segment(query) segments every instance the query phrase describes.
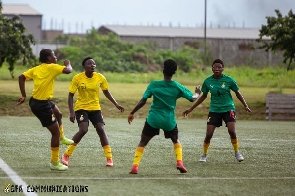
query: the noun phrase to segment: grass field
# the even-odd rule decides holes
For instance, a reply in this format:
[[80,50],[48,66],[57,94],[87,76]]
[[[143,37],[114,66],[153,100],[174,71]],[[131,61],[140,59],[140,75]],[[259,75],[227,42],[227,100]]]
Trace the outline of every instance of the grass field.
[[[257,195],[278,196],[295,195],[295,136],[294,132],[295,122],[275,122],[243,120],[237,120],[237,132],[240,143],[240,151],[246,159],[240,163],[235,159],[232,147],[225,126],[217,129],[211,143],[207,163],[199,163],[198,159],[202,153],[202,142],[204,138],[206,124],[205,120],[186,119],[178,119],[179,135],[183,148],[184,163],[189,172],[181,175],[176,168],[172,142],[163,138],[163,133],[153,139],[146,148],[139,170],[139,174],[133,176],[128,173],[131,168],[134,151],[139,141],[141,130],[144,122],[143,118],[135,119],[132,125],[127,124],[127,118],[106,118],[106,128],[113,151],[114,163],[114,168],[107,168],[105,159],[97,135],[91,125],[88,134],[83,138],[70,160],[69,170],[65,172],[54,172],[49,169],[50,153],[50,134],[39,122],[35,117],[11,117],[1,116],[0,121],[1,126],[0,157],[4,162],[0,162],[0,184],[3,190],[8,183],[15,185],[21,185],[26,193],[26,185],[36,185],[88,186],[88,192],[72,193],[36,193],[43,196],[62,195],[88,195],[93,196],[102,195],[130,196],[177,195],[189,196],[200,195]],[[76,125],[63,118],[66,136],[71,138],[78,129]],[[24,193],[14,193],[6,195],[24,195]],[[6,163],[14,172],[7,170]],[[66,147],[62,145],[61,152],[63,153]],[[3,191],[0,195],[4,195]]]
[[[105,117],[118,118],[126,118],[135,105],[140,99],[148,84],[140,83],[131,84],[129,83],[110,83],[110,91],[116,99],[125,109],[125,113],[120,113],[108,99],[101,93],[101,100],[102,110]],[[0,116],[31,116],[33,115],[28,105],[28,101],[33,88],[33,81],[26,82],[27,101],[21,105],[15,105],[20,95],[18,81],[0,80]],[[245,120],[261,120],[265,119],[265,99],[266,93],[277,91],[277,88],[265,87],[241,87],[240,91],[245,98],[252,112],[251,116],[245,111],[242,104],[237,99],[233,93],[233,96],[237,110],[237,118]],[[68,108],[67,101],[69,82],[65,81],[55,81],[54,100],[65,116],[68,116]],[[207,116],[210,97],[210,93],[208,98],[190,114],[188,118],[200,118],[205,119]],[[182,112],[186,109],[193,105],[192,103],[184,99],[179,99],[176,110],[176,114],[177,118],[182,118]],[[148,110],[151,99],[148,99],[146,106],[136,113],[136,117],[145,118]],[[295,88],[283,88],[280,93],[291,94],[295,94]],[[186,86],[193,92],[195,88],[194,84]]]

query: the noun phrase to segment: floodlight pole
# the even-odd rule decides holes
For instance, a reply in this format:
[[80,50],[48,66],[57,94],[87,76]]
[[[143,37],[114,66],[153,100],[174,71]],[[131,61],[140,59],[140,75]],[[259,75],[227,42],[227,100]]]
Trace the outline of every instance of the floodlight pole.
[[204,14],[205,12],[204,21],[204,49],[205,59],[206,57],[206,51],[207,53],[206,48],[206,32],[207,34],[206,30],[207,16],[207,0],[205,0],[205,7],[204,5],[205,9]]

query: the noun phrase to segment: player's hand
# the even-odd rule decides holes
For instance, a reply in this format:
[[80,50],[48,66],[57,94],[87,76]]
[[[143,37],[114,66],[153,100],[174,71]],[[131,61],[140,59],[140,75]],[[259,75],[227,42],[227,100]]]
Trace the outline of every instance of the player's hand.
[[133,114],[129,114],[128,119],[128,123],[131,124],[132,120],[133,122],[134,116]]
[[70,61],[69,60],[65,60],[64,63],[65,67],[66,66],[70,64]]
[[190,108],[186,110],[181,114],[185,117],[192,111]]
[[117,104],[116,106],[117,108],[118,109],[122,112],[124,112],[124,107],[122,107],[122,106]]
[[195,89],[195,93],[198,93],[200,96],[201,92],[201,86],[199,84]]
[[75,121],[75,114],[73,113],[74,114],[70,113],[69,119],[73,124]]
[[24,103],[24,102],[26,98],[27,97],[20,97],[18,100],[17,105],[19,105],[23,103]]
[[244,108],[246,109],[245,110],[250,113],[252,113],[252,112],[248,106]]

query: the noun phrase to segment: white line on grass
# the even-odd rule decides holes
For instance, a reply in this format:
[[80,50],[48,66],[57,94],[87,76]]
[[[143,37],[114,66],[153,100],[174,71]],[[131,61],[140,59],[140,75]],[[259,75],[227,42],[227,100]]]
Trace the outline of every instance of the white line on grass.
[[[7,165],[0,157],[0,168],[9,176],[4,178],[5,179],[10,179],[17,185],[21,185],[25,187],[29,186],[22,180],[20,176],[9,167],[9,165]],[[23,191],[24,195],[29,196],[37,196],[37,194],[32,192],[26,192],[26,190]]]
[[[232,177],[183,177],[112,177],[108,178],[90,177],[34,177],[26,176],[28,177],[23,177],[24,179],[37,180],[180,180],[178,179],[185,180],[295,180],[295,177]],[[8,177],[6,177],[0,177],[0,179],[4,179]]]

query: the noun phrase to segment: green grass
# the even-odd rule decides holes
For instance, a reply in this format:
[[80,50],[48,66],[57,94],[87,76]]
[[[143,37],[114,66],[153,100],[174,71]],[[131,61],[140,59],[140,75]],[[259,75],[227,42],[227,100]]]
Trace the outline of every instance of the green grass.
[[[125,113],[120,113],[108,99],[101,93],[101,100],[102,110],[105,117],[118,118],[125,118],[140,99],[148,84],[142,83],[109,83],[110,91],[118,102],[125,108]],[[20,105],[15,105],[20,95],[19,89],[17,81],[7,80],[0,80],[0,116],[31,116],[33,115],[28,105],[28,100],[31,95],[33,87],[33,81],[26,82],[26,90],[28,98],[24,104]],[[243,107],[239,100],[238,101],[233,93],[233,96],[237,109],[237,119],[260,120],[265,119],[265,94],[277,90],[277,88],[265,87],[241,87],[240,92],[242,93],[253,113],[249,115],[245,112]],[[56,81],[54,95],[54,100],[57,104],[59,108],[64,114],[64,116],[68,116],[68,111],[67,101],[69,82],[65,81]],[[208,98],[190,114],[188,118],[201,118],[205,119],[207,116],[210,97],[210,93]],[[182,118],[182,112],[193,104],[183,99],[179,99],[176,110],[176,114],[177,118]],[[147,104],[140,110],[136,113],[137,117],[144,118],[148,111],[151,100],[149,98]],[[295,94],[295,88],[283,88],[279,92],[289,94]],[[196,85],[186,85],[193,93]]]
[[[139,141],[144,119],[135,119],[132,125],[127,124],[127,118],[106,118],[106,129],[112,148],[115,166],[111,168],[105,167],[106,161],[96,133],[93,127],[89,126],[89,131],[79,144],[70,160],[69,170],[65,172],[54,172],[49,169],[50,153],[50,134],[35,117],[7,117],[3,116],[0,118],[1,130],[0,135],[1,139],[0,144],[1,151],[0,156],[22,179],[27,185],[81,185],[88,186],[89,193],[76,193],[71,195],[115,195],[122,196],[183,195],[265,195],[269,196],[284,195],[294,195],[295,189],[295,161],[294,130],[295,122],[286,122],[248,121],[238,120],[236,128],[240,143],[240,151],[246,159],[240,163],[236,161],[226,128],[222,127],[217,129],[211,142],[207,163],[199,163],[198,159],[202,153],[202,142],[205,135],[206,121],[194,119],[178,119],[179,135],[183,148],[183,157],[185,165],[188,170],[188,174],[180,174],[176,168],[172,142],[164,138],[163,133],[152,139],[146,148],[139,170],[139,174],[135,175],[128,174],[132,164],[135,149]],[[63,118],[66,137],[72,137],[77,130],[77,124],[72,124],[68,119]],[[7,183],[15,184],[4,171],[0,169],[0,183],[3,189]],[[69,195],[65,193],[38,193],[38,195]],[[65,151],[66,147],[62,145],[61,152]],[[11,195],[23,195],[18,192]]]

